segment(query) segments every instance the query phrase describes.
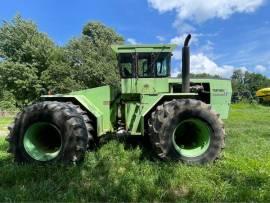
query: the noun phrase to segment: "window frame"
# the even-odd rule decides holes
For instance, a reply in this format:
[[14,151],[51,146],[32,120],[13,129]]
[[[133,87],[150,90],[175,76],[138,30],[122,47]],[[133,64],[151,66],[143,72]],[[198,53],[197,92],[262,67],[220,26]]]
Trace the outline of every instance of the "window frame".
[[[172,54],[169,52],[151,53],[143,52],[139,52],[141,53],[135,52],[137,53],[125,53],[126,55],[130,54],[132,58],[132,64],[131,68],[132,72],[131,76],[128,77],[123,75],[123,69],[120,62],[122,56],[120,55],[118,55],[118,65],[120,73],[121,78],[125,79],[134,78],[163,78],[170,77],[171,65],[171,58]],[[154,67],[154,72],[153,70],[154,75],[146,76],[140,76],[139,73],[139,69],[138,65],[139,55],[141,54],[151,54],[150,59],[150,66],[151,64],[153,69]],[[154,59],[157,55],[161,55],[159,54],[165,54],[167,58],[166,63],[167,61],[167,71],[165,75],[159,75],[157,74],[157,70],[156,63],[152,65],[153,57]]]
[[[134,53],[125,53],[125,55],[131,55],[132,60],[131,61],[131,75],[129,76],[125,76],[123,73],[123,69],[121,65],[121,59],[122,55],[118,55],[118,66],[120,73],[121,78],[127,79],[130,78],[135,78],[136,76],[136,67],[135,69],[136,64],[135,66],[136,60],[136,56],[134,56]],[[134,59],[135,57],[135,61]]]
[[[166,75],[158,75],[157,72],[157,67],[154,67],[155,71],[155,77],[158,78],[170,77],[171,63],[171,58],[172,54],[169,52],[164,52],[165,55],[166,53],[167,61],[166,59],[167,67],[168,67],[167,70]],[[153,64],[154,66],[156,65],[154,64]],[[162,54],[164,53],[159,53]]]

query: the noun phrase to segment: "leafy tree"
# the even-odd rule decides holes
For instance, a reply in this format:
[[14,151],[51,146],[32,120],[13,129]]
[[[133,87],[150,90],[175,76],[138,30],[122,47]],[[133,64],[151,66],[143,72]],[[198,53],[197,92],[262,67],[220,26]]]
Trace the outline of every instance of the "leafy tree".
[[0,63],[0,79],[2,83],[3,88],[13,94],[20,106],[21,105],[26,104],[33,100],[37,98],[41,89],[40,81],[39,80],[37,74],[37,70],[36,68],[29,65],[22,64],[14,62],[9,61],[5,61],[5,62]]
[[14,97],[19,105],[23,105],[34,100],[39,97],[41,90],[45,93],[51,90],[55,93],[65,93],[76,90],[94,87],[102,85],[119,85],[119,78],[116,56],[110,48],[110,44],[121,44],[125,40],[113,30],[100,23],[94,22],[87,23],[84,27],[81,36],[72,40],[64,47],[58,47],[49,39],[47,35],[39,31],[36,24],[31,21],[24,20],[19,15],[9,22],[4,22],[0,29],[0,89],[1,87],[0,97],[1,101]]
[[2,90],[0,93],[0,110],[16,110],[16,101],[15,97],[11,92]]
[[83,29],[82,36],[78,38],[71,40],[67,46],[67,55],[70,66],[76,70],[75,79],[81,83],[84,88],[88,88],[95,87],[101,85],[118,85],[119,81],[119,75],[117,65],[117,61],[116,56],[111,49],[111,44],[120,44],[124,42],[123,38],[116,33],[111,29],[100,23],[95,22],[91,22],[86,25]]
[[256,91],[260,89],[265,87],[270,86],[270,80],[266,77],[260,74],[256,73],[252,73],[248,72],[249,71],[244,72],[241,70],[235,70],[233,74],[231,79],[232,79],[233,99],[232,99],[234,102],[241,101],[245,100],[250,102],[256,99]]
[[261,74],[255,73],[245,72],[245,77],[244,82],[247,86],[247,87],[251,92],[251,94],[255,96],[257,90],[261,89],[262,88],[270,86],[270,80],[266,77]]
[[113,30],[112,29],[107,27],[101,23],[97,22],[88,22],[83,28],[82,34],[85,36],[88,36],[90,41],[94,44],[95,44],[95,47],[98,48],[104,45],[105,46],[107,46],[113,44],[119,44],[123,43],[124,39],[120,36]]
[[31,64],[31,67],[35,67],[38,71],[37,74],[40,75],[42,71],[46,69],[50,64],[50,59],[51,53],[55,46],[53,42],[48,38],[46,34],[39,32],[37,26],[32,21],[28,21],[24,20],[18,15],[10,22],[4,22],[3,26],[0,29],[0,57],[6,60],[18,63],[27,64]]
[[3,89],[13,94],[17,101],[18,105],[24,105],[34,100],[39,96],[42,85],[40,78],[42,72],[50,67],[53,59],[52,54],[55,47],[54,43],[48,38],[46,34],[39,32],[37,26],[31,21],[22,20],[21,16],[17,16],[10,22],[5,22],[0,29],[0,55],[1,59],[0,64],[0,76]]
[[242,96],[242,94],[245,90],[244,80],[244,76],[245,76],[243,71],[239,69],[234,71],[232,77],[231,76],[232,82],[232,92],[233,90],[232,96],[232,100],[233,102],[237,102],[237,101],[241,100]]
[[58,47],[53,50],[51,58],[51,62],[48,68],[42,72],[41,78],[42,84],[45,89],[47,92],[49,91],[53,93],[67,93],[73,91],[78,90],[82,88],[79,81],[76,81],[75,78],[76,70],[71,67],[67,62],[64,48],[63,48]]

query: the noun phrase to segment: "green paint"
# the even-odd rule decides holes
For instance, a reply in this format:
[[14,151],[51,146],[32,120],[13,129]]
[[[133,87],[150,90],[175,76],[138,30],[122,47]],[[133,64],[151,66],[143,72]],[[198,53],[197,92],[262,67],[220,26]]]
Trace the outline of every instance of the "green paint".
[[146,53],[167,52],[171,52],[178,46],[174,44],[157,44],[141,45],[135,44],[137,45],[112,45],[112,49],[115,50],[113,51],[119,54],[122,53]]
[[201,155],[207,151],[208,147],[209,147],[211,134],[212,132],[207,123],[199,119],[191,118],[193,119],[188,119],[181,122],[179,124],[174,131],[172,138],[172,141],[175,148],[178,153],[183,156],[188,157],[196,157]]
[[[213,109],[214,110],[219,113],[222,119],[226,119],[228,118],[231,101],[232,91],[231,81],[230,80],[222,79],[191,79],[192,84],[193,83],[208,83],[210,86],[210,91],[209,89],[210,95],[210,103]],[[181,84],[181,82],[182,82],[180,78],[169,78],[169,84]]]
[[31,158],[32,158],[38,161],[48,161],[53,159],[57,157],[61,150],[62,146],[61,136],[59,131],[57,127],[49,123],[45,122],[37,122],[30,126],[26,131],[23,138],[23,145],[25,150]]
[[116,120],[116,105],[119,93],[119,89],[108,86],[102,86],[96,88],[88,89],[80,91],[72,92],[67,95],[62,95],[42,96],[43,99],[56,100],[60,100],[69,101],[72,99],[78,100],[77,101],[97,118],[97,134],[102,135],[106,133],[114,131],[114,127]]
[[122,79],[121,82],[121,88],[122,94],[133,94],[137,93],[142,94],[152,94],[167,93],[169,92],[168,79],[169,78],[130,78],[128,79]]
[[[74,98],[83,106],[95,115],[97,119],[97,134],[100,136],[108,132],[114,132],[117,113],[117,105],[120,100],[125,100],[125,105],[124,114],[126,119],[124,121],[126,124],[128,130],[133,134],[139,134],[144,132],[144,119],[148,112],[162,99],[170,100],[175,99],[192,98],[196,99],[197,93],[173,93],[170,86],[174,84],[181,84],[181,79],[177,78],[133,78],[129,79],[121,79],[121,87],[122,95],[119,90],[108,86],[104,86],[71,93],[68,95],[62,95],[44,96],[44,98],[50,98],[56,100],[60,100],[65,97],[68,102],[68,98]],[[191,79],[191,82],[196,83],[208,83],[210,87],[210,103],[213,109],[220,114],[221,118],[224,119],[228,118],[230,103],[232,92],[230,80],[206,79]]]
[[87,106],[91,113],[91,108],[96,110],[101,116],[99,126],[99,134],[103,134],[107,132],[111,132],[114,130],[114,126],[116,121],[116,108],[114,104],[114,103],[117,98],[119,91],[117,88],[115,88],[108,86],[101,86],[103,87],[99,87],[81,91],[73,92],[68,96],[83,96],[85,101],[88,105]]

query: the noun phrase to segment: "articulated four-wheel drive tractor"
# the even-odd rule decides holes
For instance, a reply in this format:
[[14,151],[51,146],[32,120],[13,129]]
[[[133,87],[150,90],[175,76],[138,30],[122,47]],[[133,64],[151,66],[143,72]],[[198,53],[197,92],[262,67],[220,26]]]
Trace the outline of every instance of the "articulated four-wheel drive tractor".
[[225,135],[224,125],[221,119],[227,119],[231,98],[231,80],[215,79],[190,79],[190,62],[189,43],[191,36],[187,35],[182,52],[182,79],[170,77],[171,60],[172,52],[177,46],[169,44],[147,45],[115,45],[111,48],[117,53],[121,77],[121,88],[105,86],[74,92],[64,95],[54,95],[42,96],[40,101],[24,108],[16,117],[13,125],[9,127],[10,132],[7,138],[9,145],[9,152],[14,155],[15,161],[20,162],[55,163],[78,163],[83,161],[86,151],[97,145],[100,137],[114,132],[115,136],[121,134],[145,136],[151,142],[153,153],[162,160],[175,160],[187,163],[202,164],[212,162],[218,158],[225,145],[224,141]]

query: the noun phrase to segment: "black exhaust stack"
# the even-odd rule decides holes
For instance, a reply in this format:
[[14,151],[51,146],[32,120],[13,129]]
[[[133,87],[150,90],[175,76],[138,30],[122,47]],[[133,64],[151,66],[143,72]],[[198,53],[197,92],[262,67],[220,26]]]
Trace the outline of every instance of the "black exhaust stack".
[[186,38],[184,43],[184,47],[182,49],[182,92],[185,93],[189,93],[190,91],[190,55],[189,42],[191,38],[191,34],[189,34]]

